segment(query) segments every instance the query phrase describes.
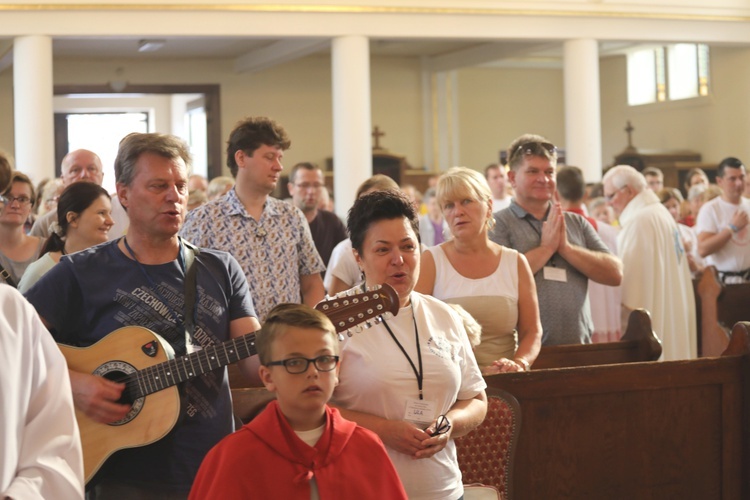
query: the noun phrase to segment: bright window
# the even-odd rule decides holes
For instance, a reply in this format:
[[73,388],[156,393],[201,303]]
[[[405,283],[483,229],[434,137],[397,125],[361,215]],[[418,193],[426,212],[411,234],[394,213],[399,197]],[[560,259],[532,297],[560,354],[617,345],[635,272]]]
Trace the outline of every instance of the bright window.
[[629,53],[627,59],[628,81],[628,103],[632,106],[660,102],[693,98],[708,95],[709,87],[709,47],[704,44],[675,44],[662,47],[641,49]]
[[132,132],[149,133],[148,112],[128,112],[126,113],[71,113],[67,115],[68,125],[68,151],[79,149],[88,149],[97,153],[102,162],[104,175],[102,185],[109,193],[115,193],[114,161],[117,155],[120,140],[126,135]]
[[642,50],[630,53],[627,59],[628,95],[628,101],[630,105],[640,105],[655,102],[656,98],[656,72],[655,51],[653,50]]

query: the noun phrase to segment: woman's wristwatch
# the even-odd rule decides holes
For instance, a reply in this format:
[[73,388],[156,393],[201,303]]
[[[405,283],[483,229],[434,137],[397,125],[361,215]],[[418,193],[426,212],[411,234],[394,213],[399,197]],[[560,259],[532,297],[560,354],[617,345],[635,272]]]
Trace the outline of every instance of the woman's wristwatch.
[[518,357],[513,359],[515,362],[523,367],[524,371],[530,371],[530,363],[523,357]]

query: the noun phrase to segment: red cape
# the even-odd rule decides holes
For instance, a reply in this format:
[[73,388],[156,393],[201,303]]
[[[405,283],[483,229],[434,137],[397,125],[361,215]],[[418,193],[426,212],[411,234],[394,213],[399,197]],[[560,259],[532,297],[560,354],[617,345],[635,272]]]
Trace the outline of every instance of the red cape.
[[326,406],[326,429],[314,447],[310,447],[296,435],[281,412],[276,401],[272,401],[262,413],[235,433],[225,438],[208,453],[199,470],[190,493],[190,500],[272,498],[310,500],[310,481],[314,476],[321,500],[407,499],[404,489],[380,439],[373,433],[343,418],[337,410]]

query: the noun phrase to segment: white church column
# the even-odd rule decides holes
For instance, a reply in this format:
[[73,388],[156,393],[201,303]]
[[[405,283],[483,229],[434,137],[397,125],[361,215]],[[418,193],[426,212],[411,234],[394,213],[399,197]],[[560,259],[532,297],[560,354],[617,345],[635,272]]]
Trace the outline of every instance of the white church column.
[[441,172],[458,165],[459,151],[458,109],[457,102],[458,79],[456,71],[447,71],[434,73],[435,84],[434,89],[435,94],[434,113],[436,114],[437,134],[433,139],[437,141],[437,156],[436,161]]
[[46,177],[53,177],[55,168],[53,98],[53,74],[52,39],[48,36],[35,36],[18,37],[14,40],[13,53],[13,72],[15,151],[15,167],[32,177],[35,183]]
[[335,208],[338,215],[344,217],[348,209],[354,202],[357,187],[372,174],[371,110],[369,40],[363,36],[347,36],[335,38],[332,43],[333,138],[333,149]]
[[601,179],[602,159],[600,100],[599,65],[598,42],[592,39],[567,40],[564,44],[564,88],[566,141],[564,146],[566,151],[566,163],[580,167],[587,182],[596,182]]

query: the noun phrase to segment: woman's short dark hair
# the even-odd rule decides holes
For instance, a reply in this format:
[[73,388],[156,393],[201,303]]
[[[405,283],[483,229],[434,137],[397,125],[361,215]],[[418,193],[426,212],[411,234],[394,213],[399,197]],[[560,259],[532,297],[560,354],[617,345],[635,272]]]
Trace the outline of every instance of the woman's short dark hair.
[[379,221],[401,218],[405,218],[410,222],[419,242],[419,229],[418,216],[412,203],[401,191],[390,190],[376,191],[364,195],[358,198],[348,212],[347,227],[353,247],[357,252],[362,253],[362,248],[366,234],[372,224]]
[[99,185],[91,182],[75,182],[64,189],[58,199],[56,223],[60,230],[50,231],[50,235],[42,249],[40,256],[49,252],[62,251],[64,247],[64,242],[63,238],[67,235],[69,224],[67,217],[68,212],[72,212],[79,215],[90,206],[98,199],[103,196],[110,200],[110,196],[106,190]]

